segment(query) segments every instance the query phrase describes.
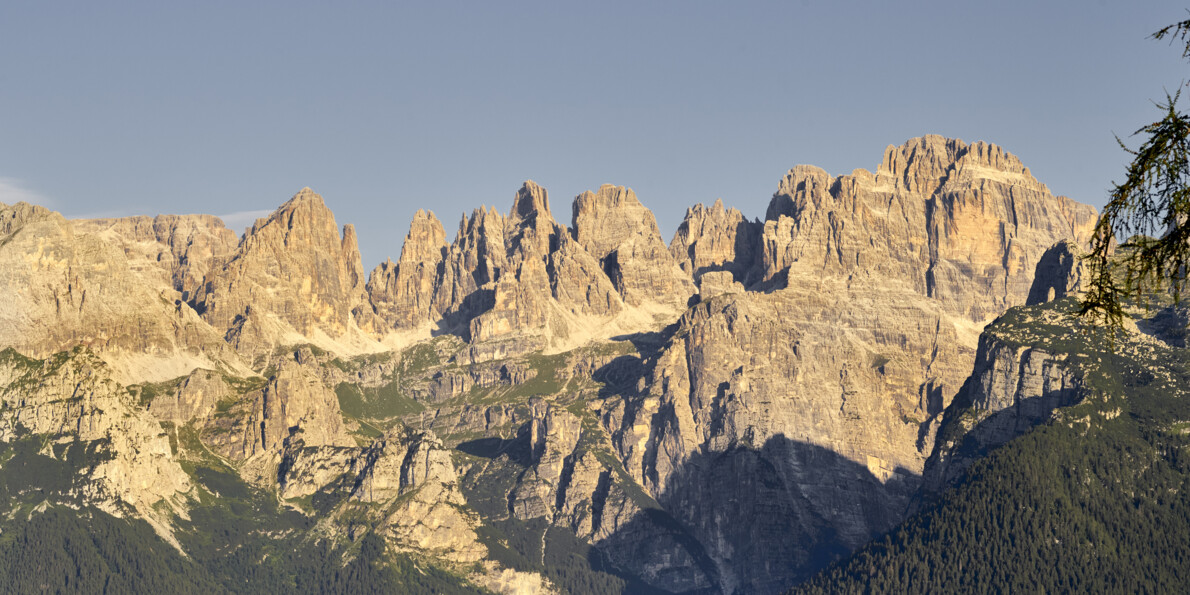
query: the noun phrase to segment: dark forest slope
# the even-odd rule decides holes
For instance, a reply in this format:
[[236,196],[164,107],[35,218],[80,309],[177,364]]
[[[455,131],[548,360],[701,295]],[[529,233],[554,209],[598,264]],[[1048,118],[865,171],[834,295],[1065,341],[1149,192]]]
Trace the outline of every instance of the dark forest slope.
[[[1057,355],[1079,382],[1079,403],[1054,410],[1047,421],[976,460],[959,478],[958,485],[924,506],[922,512],[796,590],[805,593],[854,592],[1037,592],[1099,591],[1126,592],[1185,592],[1190,579],[1190,452],[1190,350],[1185,349],[1186,311],[1171,307],[1148,313],[1137,330],[1121,335],[1113,346],[1101,329],[1089,329],[1065,314],[1074,306],[1068,299],[1050,304],[1012,309],[984,332],[996,342]],[[947,412],[949,427],[942,430],[939,441],[963,446],[964,436],[979,433],[979,425],[957,424],[956,419],[995,421],[979,408],[979,397],[957,400]]]

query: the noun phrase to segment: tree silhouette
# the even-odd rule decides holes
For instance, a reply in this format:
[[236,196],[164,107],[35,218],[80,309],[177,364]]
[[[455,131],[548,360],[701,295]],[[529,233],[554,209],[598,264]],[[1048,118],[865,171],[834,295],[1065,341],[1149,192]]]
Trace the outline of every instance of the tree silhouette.
[[[1180,90],[1156,104],[1163,117],[1133,133],[1147,137],[1138,149],[1130,149],[1117,137],[1120,147],[1134,156],[1123,182],[1116,184],[1093,233],[1090,252],[1084,260],[1089,270],[1089,282],[1080,313],[1119,328],[1124,318],[1124,302],[1131,299],[1146,300],[1145,295],[1169,290],[1178,301],[1187,279],[1187,265],[1190,258],[1190,117],[1178,108]],[[1183,57],[1190,59],[1190,19],[1162,28],[1151,36],[1158,40],[1168,38],[1183,45]],[[1127,244],[1116,250],[1116,237],[1128,239]]]

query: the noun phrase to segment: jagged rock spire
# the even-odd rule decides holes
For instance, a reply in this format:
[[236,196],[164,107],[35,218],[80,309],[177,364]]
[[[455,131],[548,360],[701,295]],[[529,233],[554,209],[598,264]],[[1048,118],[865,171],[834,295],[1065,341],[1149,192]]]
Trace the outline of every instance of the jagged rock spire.
[[688,209],[670,244],[670,252],[685,272],[698,281],[704,273],[718,271],[729,271],[737,282],[745,282],[756,261],[756,252],[760,234],[763,227],[759,222],[746,220],[738,208],[725,209],[721,199],[717,199],[709,208],[700,203]]
[[[363,275],[353,228],[345,228],[342,237],[333,215],[319,195],[308,188],[304,188],[268,217],[258,220],[246,234],[237,249],[223,265],[209,272],[195,298],[195,303],[203,318],[218,329],[233,332],[243,328],[251,310],[259,314],[269,313],[298,332],[311,337],[317,329],[330,337],[344,337],[349,331],[352,310],[365,300],[361,282]],[[270,350],[272,345],[259,345],[260,349]]]
[[435,304],[435,296],[440,283],[441,267],[446,255],[447,247],[443,226],[433,213],[420,209],[415,214],[404,242],[398,265],[389,260],[374,269],[368,281],[367,290],[374,312],[382,322],[382,328],[399,329],[409,329],[433,323],[441,317],[442,312]]
[[653,213],[642,204],[631,189],[604,183],[596,193],[588,191],[581,194],[574,200],[572,211],[572,226],[574,237],[585,250],[602,263],[603,268],[627,303],[636,305],[648,302],[684,303],[694,291],[692,280],[679,267],[662,240]]
[[517,252],[533,251],[538,257],[543,257],[551,251],[551,247],[556,241],[557,234],[561,232],[560,227],[553,218],[550,211],[547,191],[529,179],[516,194],[512,208],[506,222],[505,236],[506,240],[506,251],[510,258]]

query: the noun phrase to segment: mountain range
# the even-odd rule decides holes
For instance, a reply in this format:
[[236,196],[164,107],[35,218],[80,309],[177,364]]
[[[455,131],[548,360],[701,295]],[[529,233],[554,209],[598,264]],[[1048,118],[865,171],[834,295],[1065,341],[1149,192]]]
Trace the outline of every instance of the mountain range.
[[[365,273],[352,225],[339,226],[323,198],[307,187],[238,236],[214,216],[188,215],[71,220],[37,205],[0,205],[0,450],[0,564],[17,590],[111,588],[252,591],[779,593],[799,584],[809,590],[850,590],[879,573],[887,589],[914,587],[892,577],[942,563],[917,555],[939,540],[928,532],[973,512],[953,510],[993,485],[988,469],[1024,439],[1119,418],[1174,436],[1172,409],[1145,422],[1120,412],[1146,409],[1123,398],[1146,372],[1166,396],[1185,392],[1186,309],[1165,301],[1124,329],[1119,351],[1069,316],[1083,274],[1078,258],[1098,217],[1094,208],[1049,192],[1014,155],[995,145],[926,135],[886,149],[876,169],[835,176],[813,166],[796,165],[781,178],[762,221],[718,202],[690,207],[669,244],[633,190],[609,184],[573,198],[569,219],[556,220],[546,189],[527,180],[506,212],[483,206],[462,217],[452,238],[433,211],[417,211],[398,256]],[[1169,443],[1150,436],[1136,452],[1164,452]],[[940,573],[929,578],[940,590],[960,584]],[[50,573],[25,571],[28,564],[53,565]],[[34,552],[73,551],[67,559]]]

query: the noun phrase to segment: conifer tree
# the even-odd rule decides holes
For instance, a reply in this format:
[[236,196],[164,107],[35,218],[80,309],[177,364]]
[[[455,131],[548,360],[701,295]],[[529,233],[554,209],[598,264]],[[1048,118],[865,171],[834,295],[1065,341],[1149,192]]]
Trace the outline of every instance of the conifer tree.
[[[1151,292],[1171,291],[1177,301],[1185,288],[1190,257],[1190,117],[1177,105],[1181,94],[1180,89],[1157,104],[1162,118],[1137,130],[1133,135],[1145,138],[1138,149],[1130,149],[1117,137],[1120,146],[1134,156],[1123,181],[1114,184],[1111,196],[1094,230],[1089,254],[1084,258],[1089,270],[1089,283],[1081,307],[1081,313],[1116,327],[1122,325],[1125,302],[1130,299],[1141,299]],[[1190,58],[1190,20],[1183,20],[1153,33],[1154,40],[1169,39],[1183,46],[1183,58]],[[1117,238],[1129,239],[1127,249],[1113,255]]]

